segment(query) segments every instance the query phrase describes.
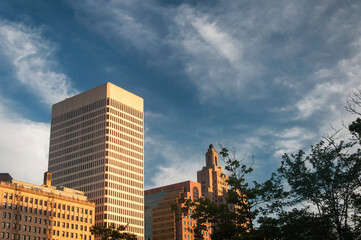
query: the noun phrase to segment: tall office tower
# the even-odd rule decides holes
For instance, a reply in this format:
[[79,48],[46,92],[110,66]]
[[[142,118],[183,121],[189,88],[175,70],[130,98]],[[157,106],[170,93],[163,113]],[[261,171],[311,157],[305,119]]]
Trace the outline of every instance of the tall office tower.
[[52,110],[49,161],[49,170],[53,175],[53,186],[63,186],[84,191],[90,201],[95,201],[95,221],[96,225],[109,224],[128,226],[126,230],[137,235],[138,239],[144,239],[144,177],[143,118],[143,99],[125,90],[110,83],[107,83],[98,87],[60,102],[53,105]]
[[[172,206],[177,206],[179,210],[183,205],[178,203],[178,199],[182,197],[188,199],[196,200],[201,196],[200,184],[192,181],[187,181],[151,189],[145,191],[145,236],[147,240],[183,240],[194,239],[194,234],[189,230],[196,224],[196,220],[192,219],[189,215],[187,216],[182,215],[180,211],[173,208]],[[207,230],[203,231],[203,239],[210,240],[211,230],[211,226],[209,222],[207,225]]]
[[201,170],[197,172],[197,183],[201,183],[202,191],[202,196],[216,203],[226,203],[225,199],[229,188],[228,183],[225,181],[228,180],[228,176],[225,174],[223,174],[222,167],[219,166],[218,159],[218,155],[211,143],[207,152],[205,155],[206,161],[206,166]]

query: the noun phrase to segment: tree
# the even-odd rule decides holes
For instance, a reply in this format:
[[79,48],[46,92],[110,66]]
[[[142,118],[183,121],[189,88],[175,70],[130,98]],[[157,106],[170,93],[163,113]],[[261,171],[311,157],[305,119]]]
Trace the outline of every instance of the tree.
[[[259,239],[269,239],[286,240],[290,239],[297,240],[306,239],[310,240],[337,239],[334,233],[332,230],[331,223],[324,220],[323,221],[315,214],[305,209],[291,209],[293,210],[280,213],[274,217],[265,216],[260,218],[258,222],[259,222],[260,226],[257,230]],[[322,221],[329,224],[326,227],[326,233],[324,229],[319,227]]]
[[92,226],[90,230],[91,234],[96,236],[97,237],[101,237],[101,240],[124,240],[122,239],[131,240],[137,240],[136,235],[130,233],[124,232],[123,231],[127,228],[124,226],[119,226],[117,229],[113,224],[108,227],[104,226]]
[[250,167],[243,163],[244,158],[240,161],[236,159],[236,155],[234,149],[230,154],[227,148],[221,146],[220,157],[226,164],[225,168],[229,173],[228,184],[230,188],[228,192],[225,204],[216,204],[207,199],[201,198],[194,202],[188,199],[180,199],[179,203],[183,204],[182,211],[184,215],[189,215],[196,220],[196,225],[190,229],[194,234],[195,239],[198,240],[203,239],[202,231],[206,230],[206,223],[211,223],[212,229],[211,238],[214,240],[254,238],[252,235],[254,226],[253,223],[258,212],[257,206],[261,203],[261,192],[262,185],[256,182],[255,181],[251,187],[246,180],[246,175],[253,171],[252,167]]
[[289,195],[293,205],[302,204],[309,209],[314,209],[315,216],[319,218],[321,229],[324,229],[324,239],[328,239],[327,234],[330,222],[333,229],[337,234],[338,239],[355,239],[355,231],[357,227],[352,220],[356,215],[357,206],[355,204],[355,196],[357,196],[360,189],[359,178],[361,176],[360,155],[359,149],[353,150],[355,142],[346,142],[340,141],[338,144],[321,142],[311,147],[311,152],[307,157],[302,150],[295,154],[285,154],[278,172],[286,181],[290,188]]

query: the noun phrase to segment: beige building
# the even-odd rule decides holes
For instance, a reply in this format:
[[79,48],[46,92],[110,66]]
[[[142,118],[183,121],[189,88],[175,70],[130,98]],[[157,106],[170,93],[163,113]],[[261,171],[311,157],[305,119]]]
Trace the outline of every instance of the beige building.
[[107,83],[53,105],[52,110],[49,161],[49,172],[53,173],[53,186],[63,186],[84,191],[90,201],[94,201],[96,205],[95,216],[95,224],[100,225],[104,224],[127,225],[127,231],[136,234],[140,240],[144,239],[144,154],[143,141],[144,137],[143,126],[143,99],[125,90],[110,83]]
[[[184,205],[178,203],[178,199],[183,198],[197,200],[201,195],[201,186],[199,183],[191,181],[187,181],[178,183],[147,190],[145,192],[145,220],[146,224],[145,229],[145,235],[147,240],[194,240],[194,235],[190,229],[196,225],[196,221],[189,216],[191,215],[185,216],[178,210]],[[203,232],[203,240],[210,240],[211,225],[207,223],[208,230]],[[173,208],[177,206],[177,210]]]
[[1,224],[0,233],[0,239],[35,240],[58,240],[75,239],[90,240],[94,239],[90,232],[90,228],[94,223],[94,217],[95,207],[94,203],[88,201],[83,192],[63,187],[51,187],[51,176],[48,181],[44,181],[44,185],[40,186],[15,180],[13,180],[9,174],[3,174],[0,174],[0,201],[2,205],[0,209],[0,220]]
[[218,155],[211,143],[208,150],[205,155],[206,161],[206,166],[201,170],[197,172],[197,182],[201,184],[202,188],[202,196],[218,204],[224,203],[226,203],[225,197],[226,198],[229,187],[227,182],[228,176],[224,174],[222,168],[219,164]]

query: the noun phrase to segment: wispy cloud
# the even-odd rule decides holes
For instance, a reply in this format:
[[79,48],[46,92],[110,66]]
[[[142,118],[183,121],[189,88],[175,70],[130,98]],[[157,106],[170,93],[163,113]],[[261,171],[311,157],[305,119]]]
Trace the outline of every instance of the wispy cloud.
[[41,37],[41,29],[35,29],[27,27],[19,23],[13,23],[6,21],[0,21],[0,53],[12,66],[15,72],[17,80],[30,92],[38,97],[47,104],[52,104],[63,99],[67,96],[73,95],[78,92],[71,87],[70,80],[66,75],[55,70],[58,67],[56,61],[54,61],[53,55],[55,48],[53,44]]
[[[70,79],[64,74],[56,70],[58,68],[54,54],[55,48],[54,44],[42,37],[42,30],[28,27],[20,23],[16,23],[0,20],[0,54],[2,59],[8,62],[8,66],[12,68],[9,72],[13,71],[15,76],[11,78],[19,83],[9,83],[15,85],[20,84],[24,90],[29,92],[34,95],[47,105],[52,104],[78,92],[71,86]],[[50,130],[50,125],[47,123],[39,122],[27,119],[11,107],[19,104],[17,99],[6,98],[0,95],[0,151],[1,153],[0,164],[2,172],[9,172],[14,178],[25,181],[41,185],[43,173],[47,170],[48,162],[48,153]]]
[[84,1],[77,1],[71,3],[77,11],[77,18],[85,25],[99,33],[111,43],[118,47],[121,42],[122,47],[128,46],[126,48],[133,47],[143,51],[151,50],[153,48],[158,45],[158,40],[160,39],[156,32],[156,28],[148,21],[149,19],[144,11],[145,8],[150,12],[156,12],[156,4],[152,4],[147,2],[141,1],[90,1],[86,0]]
[[[352,44],[352,48],[354,53],[352,57],[339,60],[337,64],[329,68],[324,68],[317,71],[312,75],[312,79],[316,84],[313,89],[300,100],[296,105],[299,112],[297,118],[303,119],[311,116],[317,112],[327,112],[329,116],[332,116],[336,109],[342,109],[345,104],[345,100],[348,94],[361,87],[361,39]],[[328,120],[332,122],[333,118]]]
[[145,148],[147,149],[146,160],[148,163],[147,169],[151,172],[151,182],[147,182],[145,187],[150,188],[162,186],[188,180],[197,181],[197,171],[202,169],[202,167],[205,163],[202,155],[193,155],[190,146],[178,146],[176,142],[153,133],[154,134],[148,134],[145,139]]
[[274,156],[279,158],[285,153],[294,153],[301,149],[302,149],[309,146],[304,146],[306,145],[313,141],[315,138],[320,137],[316,134],[311,132],[307,129],[299,127],[295,127],[291,128],[285,129],[282,132],[274,134],[277,140],[274,143],[274,147],[275,151]]

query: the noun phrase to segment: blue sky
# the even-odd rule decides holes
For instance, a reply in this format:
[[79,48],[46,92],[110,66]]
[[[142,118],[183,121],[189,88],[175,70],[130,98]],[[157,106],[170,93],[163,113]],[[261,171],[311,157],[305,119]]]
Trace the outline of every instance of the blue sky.
[[361,4],[357,1],[301,1],[297,0],[261,1],[232,0],[226,1],[167,1],[163,0],[133,1],[16,1],[0,1],[0,172],[9,172],[16,179],[41,184],[43,172],[47,170],[47,166],[51,105],[65,98],[90,89],[109,81],[144,98],[145,102],[145,188],[189,180],[196,180],[196,172],[205,164],[204,155],[210,142],[217,146],[219,142],[226,146],[235,148],[240,157],[254,155],[254,172],[251,179],[264,180],[279,166],[282,154],[295,152],[300,149],[307,149],[330,131],[330,125],[337,128],[354,120],[344,109],[346,97],[361,86]]

